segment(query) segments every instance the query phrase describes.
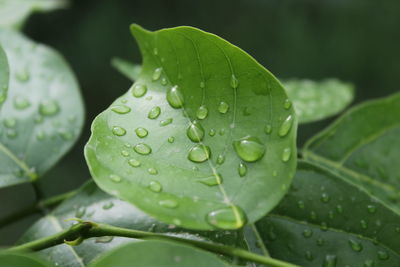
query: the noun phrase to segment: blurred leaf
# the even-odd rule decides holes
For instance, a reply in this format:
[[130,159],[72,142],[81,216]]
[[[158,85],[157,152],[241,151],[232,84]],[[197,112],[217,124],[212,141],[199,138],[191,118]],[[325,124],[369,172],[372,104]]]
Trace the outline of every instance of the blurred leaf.
[[194,267],[226,267],[230,265],[220,260],[216,255],[185,245],[174,242],[160,241],[146,241],[142,242],[127,244],[116,249],[103,256],[90,266],[95,267],[131,267],[133,261],[136,266],[147,266],[168,267],[172,266],[177,267],[185,267],[189,266]]
[[134,81],[138,79],[141,69],[141,65],[132,63],[129,61],[118,58],[113,58],[112,61],[112,66],[122,74],[126,77],[132,81]]
[[0,45],[0,110],[7,97],[7,93],[9,84],[9,68],[8,64],[7,57],[2,47]]
[[300,123],[305,123],[320,120],[334,115],[340,112],[348,106],[353,99],[354,95],[354,89],[352,84],[342,82],[336,79],[328,79],[318,82],[310,80],[304,80],[292,79],[283,81],[286,91],[293,103]]
[[0,27],[7,28],[20,29],[29,16],[31,14],[37,12],[46,12],[65,7],[67,4],[67,0],[0,0]]
[[[70,227],[71,223],[64,220],[76,217],[82,219],[131,229],[161,233],[166,233],[188,239],[202,240],[220,243],[236,247],[246,248],[241,231],[192,231],[159,222],[145,214],[130,204],[109,195],[100,190],[93,182],[89,182],[81,188],[77,194],[71,198],[65,201],[50,214],[44,217],[34,224],[24,235],[19,243],[24,243],[48,236],[59,232]],[[64,267],[76,267],[87,266],[93,259],[115,247],[128,242],[136,242],[137,240],[129,238],[113,237],[103,237],[87,240],[77,247],[73,247],[66,245],[62,245],[44,250],[39,253],[42,257],[51,262],[56,263]]]
[[24,254],[8,253],[7,251],[1,252],[0,250],[0,262],[2,267],[47,267],[54,266],[39,259],[34,256],[26,254]]
[[80,134],[84,115],[83,105],[76,79],[64,60],[57,52],[45,46],[35,43],[18,33],[8,30],[0,30],[0,41],[7,55],[10,69],[10,76],[8,96],[2,108],[0,116],[0,187],[8,186],[35,180],[53,166],[73,145]]
[[305,158],[329,169],[365,189],[372,194],[380,198],[384,203],[400,214],[400,166],[399,162],[400,154],[400,92],[391,96],[382,99],[366,102],[351,109],[333,123],[326,129],[312,138],[306,143],[303,154]]
[[291,262],[303,266],[315,267],[326,266],[351,266],[398,267],[400,260],[400,215],[382,202],[379,196],[372,195],[343,177],[335,175],[321,167],[305,162],[299,162],[298,169],[290,191],[276,209],[256,224],[263,243],[268,249],[272,257]]
[[144,58],[143,69],[138,80],[127,93],[96,118],[92,126],[92,135],[85,149],[86,158],[91,172],[97,184],[105,191],[134,204],[140,209],[162,221],[193,229],[236,229],[242,227],[247,221],[254,222],[266,214],[281,200],[290,184],[295,171],[296,161],[296,148],[295,143],[297,124],[294,112],[282,87],[275,77],[244,52],[217,36],[189,27],[181,27],[150,32],[134,25],[132,31],[138,42]]

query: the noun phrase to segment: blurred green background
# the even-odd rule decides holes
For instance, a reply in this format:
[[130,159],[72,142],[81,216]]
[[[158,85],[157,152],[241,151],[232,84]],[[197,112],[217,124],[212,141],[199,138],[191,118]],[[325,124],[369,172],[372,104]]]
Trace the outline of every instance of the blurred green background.
[[[83,156],[83,147],[89,136],[91,121],[117,97],[125,92],[131,83],[111,67],[110,62],[112,57],[116,56],[140,63],[141,58],[137,47],[129,31],[129,24],[137,23],[150,30],[183,25],[194,26],[216,34],[245,50],[277,76],[283,78],[309,78],[318,80],[329,77],[335,77],[354,83],[356,87],[356,102],[387,95],[397,91],[400,80],[400,1],[396,0],[202,0],[78,0],[72,1],[69,8],[46,14],[36,14],[29,19],[24,29],[25,33],[36,41],[47,44],[61,52],[73,68],[80,83],[87,110],[86,124],[79,142],[67,156],[40,181],[46,197],[76,188],[90,177]],[[0,190],[0,201],[2,207],[0,217],[27,205],[35,199],[30,185],[24,185]],[[31,225],[38,216],[33,216],[0,230],[0,245],[11,245],[25,229]],[[331,121],[330,119],[324,121],[301,126],[299,130],[299,144]]]

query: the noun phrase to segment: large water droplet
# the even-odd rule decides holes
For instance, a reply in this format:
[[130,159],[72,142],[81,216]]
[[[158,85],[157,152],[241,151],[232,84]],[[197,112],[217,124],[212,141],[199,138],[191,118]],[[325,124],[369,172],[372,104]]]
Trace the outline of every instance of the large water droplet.
[[203,162],[209,159],[211,154],[211,151],[209,147],[201,144],[197,144],[199,145],[196,145],[189,150],[188,159],[194,162],[199,163]]
[[242,163],[239,163],[238,172],[240,176],[240,177],[244,177],[246,175],[247,171],[247,167],[244,163],[240,162]]
[[244,226],[247,220],[245,215],[241,208],[237,206],[231,205],[231,206],[212,211],[207,216],[207,222],[211,225],[217,228],[229,230],[230,229],[236,229],[240,228]]
[[135,159],[130,159],[128,162],[129,165],[133,167],[139,167],[141,165],[140,161],[139,161]]
[[131,110],[131,108],[125,105],[119,105],[111,107],[111,110],[116,113],[121,114],[125,114],[130,112]]
[[174,108],[179,108],[183,107],[184,101],[183,95],[178,86],[176,85],[172,87],[167,91],[167,100],[170,105]]
[[162,126],[166,126],[172,123],[173,122],[173,118],[167,118],[167,119],[160,121],[159,125]]
[[14,103],[14,107],[17,109],[22,110],[27,108],[31,105],[28,99],[24,97],[20,96],[16,97],[15,96]]
[[219,174],[214,174],[214,175],[209,177],[198,179],[197,181],[208,186],[213,186],[222,184],[223,180],[221,175]]
[[208,108],[205,106],[203,105],[199,107],[196,113],[197,118],[203,120],[201,119],[205,119],[208,115]]
[[121,182],[122,179],[118,175],[112,174],[110,175],[109,176],[110,180],[112,180],[112,181],[117,183]]
[[218,111],[222,114],[224,114],[228,112],[229,108],[229,107],[228,103],[227,103],[223,101],[221,101],[218,107]]
[[134,151],[138,153],[139,154],[143,155],[147,155],[151,153],[152,151],[151,147],[149,145],[142,143],[140,143],[134,146]]
[[243,160],[247,162],[254,162],[260,159],[264,156],[265,150],[265,146],[258,138],[250,136],[247,136],[239,140],[233,142],[233,145],[236,152],[239,157]]
[[158,81],[156,80],[160,79],[162,72],[162,68],[156,68],[153,73],[152,78],[153,81]]
[[162,186],[159,182],[155,181],[151,181],[149,185],[150,190],[157,193],[160,192],[161,192],[162,188]]
[[39,108],[40,115],[41,114],[45,116],[51,116],[56,115],[59,111],[60,110],[59,106],[57,102],[53,100],[48,100],[50,101],[47,101],[40,103]]
[[154,107],[149,111],[148,116],[149,119],[154,119],[159,118],[157,117],[161,114],[161,110],[159,106],[156,106]]
[[279,136],[283,137],[287,135],[289,132],[292,126],[293,122],[293,116],[291,115],[289,115],[284,121],[281,126],[278,133],[279,135]]
[[178,202],[172,199],[167,199],[159,201],[159,203],[162,207],[171,208],[176,208],[178,206]]
[[132,95],[135,97],[140,97],[144,96],[147,92],[147,86],[143,84],[135,84],[134,86],[133,84],[132,91]]
[[112,133],[117,136],[124,136],[126,134],[126,130],[123,128],[118,126],[114,126],[112,129]]
[[196,121],[193,121],[189,126],[187,129],[187,135],[190,140],[194,142],[199,142],[203,140],[205,132],[204,133],[204,129],[200,123]]
[[289,148],[285,148],[282,153],[282,161],[284,162],[288,162],[291,156],[291,148],[287,147]]
[[138,128],[136,128],[135,131],[136,135],[140,138],[143,138],[147,136],[148,134],[148,133],[147,129],[140,127]]

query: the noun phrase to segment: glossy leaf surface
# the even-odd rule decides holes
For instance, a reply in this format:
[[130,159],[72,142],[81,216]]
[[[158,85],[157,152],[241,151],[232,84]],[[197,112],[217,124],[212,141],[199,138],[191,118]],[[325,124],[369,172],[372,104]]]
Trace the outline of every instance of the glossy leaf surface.
[[17,29],[23,26],[24,23],[27,19],[31,13],[38,12],[42,12],[49,11],[63,7],[66,5],[66,1],[62,0],[0,0],[0,28],[12,28]]
[[385,205],[381,200],[343,178],[311,163],[299,162],[298,169],[291,188],[288,194],[275,210],[255,224],[264,243],[272,257],[284,260],[303,266],[360,266],[391,267],[399,266],[400,258],[400,215]]
[[1,112],[1,108],[7,97],[7,93],[9,84],[9,69],[7,57],[2,47],[0,45],[0,114]]
[[90,267],[107,267],[111,266],[116,267],[128,267],[133,266],[132,264],[134,261],[134,266],[141,267],[149,266],[166,267],[174,266],[179,267],[184,267],[188,266],[197,267],[224,267],[231,266],[221,260],[215,255],[189,246],[173,242],[161,241],[143,241],[145,242],[132,243],[122,246],[114,250],[103,256],[93,264]]
[[305,79],[301,80],[297,79],[291,79],[283,81],[286,90],[289,97],[293,102],[299,122],[300,123],[305,123],[320,120],[334,115],[340,112],[350,104],[354,96],[354,89],[352,84],[342,82],[336,79],[328,79],[318,82]]
[[0,115],[0,187],[31,181],[36,179],[56,163],[68,150],[74,143],[81,131],[84,113],[82,100],[79,91],[78,85],[73,74],[64,60],[57,52],[45,46],[35,43],[18,33],[8,30],[0,30],[0,41],[6,53],[10,69],[10,76],[8,96],[2,107]]
[[243,51],[214,35],[189,27],[181,27],[150,32],[134,25],[131,30],[139,44],[144,59],[143,68],[138,80],[127,93],[117,100],[105,111],[97,117],[92,126],[92,135],[85,149],[86,158],[91,172],[97,184],[104,190],[131,203],[159,220],[195,229],[235,229],[244,226],[247,221],[254,222],[270,211],[282,198],[290,184],[296,165],[296,120],[293,108],[288,102],[284,89],[274,76]]
[[363,103],[350,110],[337,120],[330,126],[322,132],[311,139],[306,145],[304,149],[304,157],[311,161],[324,166],[348,179],[352,182],[364,188],[378,197],[394,210],[400,214],[400,166],[399,162],[400,154],[400,94],[394,94],[394,95],[381,99]]
[[50,264],[49,264],[31,255],[19,254],[13,253],[9,253],[5,251],[3,252],[0,251],[0,263],[2,267],[48,267],[55,266]]
[[[200,232],[191,231],[180,228],[173,225],[163,224],[148,216],[130,204],[113,197],[100,190],[92,181],[83,186],[75,196],[65,201],[49,215],[44,217],[37,222],[25,233],[19,243],[23,243],[35,240],[61,231],[70,227],[71,222],[64,221],[76,217],[85,220],[89,220],[98,223],[103,223],[131,229],[161,233],[166,233],[190,239],[201,240],[220,243],[236,247],[241,247],[245,248],[243,237],[241,232],[233,231],[206,231]],[[66,245],[62,245],[44,250],[39,253],[42,257],[51,262],[56,263],[64,267],[77,267],[86,266],[94,259],[100,255],[124,243],[138,241],[134,239],[115,237],[102,237],[100,238],[95,238],[84,241],[81,245],[74,247]]]

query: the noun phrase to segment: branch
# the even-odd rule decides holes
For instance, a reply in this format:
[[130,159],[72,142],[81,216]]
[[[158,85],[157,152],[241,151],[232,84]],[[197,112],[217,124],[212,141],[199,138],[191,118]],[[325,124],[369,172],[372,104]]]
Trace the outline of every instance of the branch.
[[157,233],[122,228],[104,224],[98,224],[91,222],[81,221],[70,228],[59,233],[51,236],[8,249],[8,251],[16,252],[31,251],[37,251],[65,243],[70,244],[79,244],[84,240],[89,238],[107,236],[114,236],[141,239],[161,239],[172,240],[191,245],[215,253],[223,254],[227,256],[238,257],[244,260],[268,265],[278,267],[299,267],[296,265],[268,257],[256,254],[243,249],[231,247],[219,244],[202,241],[187,239],[180,237]]

